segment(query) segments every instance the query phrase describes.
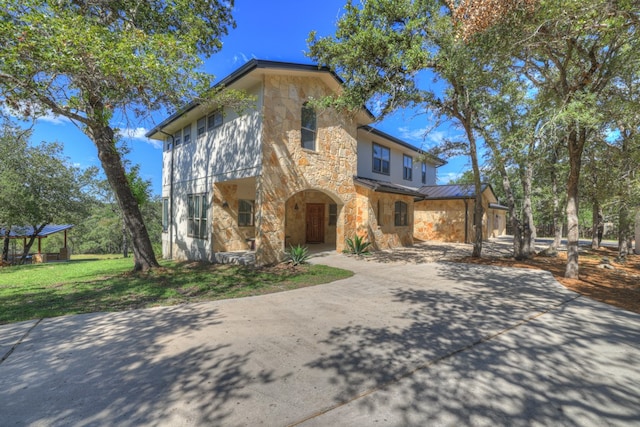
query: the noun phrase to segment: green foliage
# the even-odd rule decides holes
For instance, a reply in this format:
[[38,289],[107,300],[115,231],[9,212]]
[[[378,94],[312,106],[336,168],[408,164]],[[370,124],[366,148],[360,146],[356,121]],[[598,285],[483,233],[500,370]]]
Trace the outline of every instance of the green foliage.
[[326,266],[314,265],[296,269],[274,270],[231,265],[180,263],[163,262],[163,268],[152,272],[135,274],[128,273],[133,263],[132,258],[101,259],[93,256],[56,264],[38,264],[0,269],[0,324],[9,323],[39,318],[102,311],[117,311],[139,308],[232,298],[276,292],[329,282],[352,276],[351,272]]
[[356,235],[352,238],[347,238],[346,243],[348,248],[345,252],[356,255],[363,255],[368,253],[371,242],[365,241],[363,237]]
[[82,172],[70,164],[67,158],[63,157],[61,144],[55,143],[43,143],[31,146],[28,142],[31,133],[5,123],[0,133],[0,224],[12,226],[34,226],[52,223],[74,222],[85,214],[89,195],[83,191],[83,181]]
[[289,251],[287,251],[287,260],[295,266],[306,263],[310,255],[308,252],[308,248],[302,246],[299,244],[295,247],[291,245]]

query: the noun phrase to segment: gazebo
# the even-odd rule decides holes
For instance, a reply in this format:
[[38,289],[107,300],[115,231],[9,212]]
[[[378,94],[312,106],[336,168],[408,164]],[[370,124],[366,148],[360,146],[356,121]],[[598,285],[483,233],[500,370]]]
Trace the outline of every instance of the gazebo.
[[[38,241],[38,252],[32,256],[32,261],[36,263],[45,263],[51,261],[69,261],[71,253],[67,245],[67,231],[75,226],[71,224],[56,225],[50,224],[45,226],[40,232],[35,235]],[[62,248],[58,252],[50,253],[42,253],[41,244],[42,239],[59,232],[64,232],[64,243]],[[27,240],[34,236],[35,230],[32,226],[25,226],[21,227],[11,227],[8,238],[13,239],[23,239],[23,249],[27,244]],[[0,240],[6,237],[4,228],[0,228]]]

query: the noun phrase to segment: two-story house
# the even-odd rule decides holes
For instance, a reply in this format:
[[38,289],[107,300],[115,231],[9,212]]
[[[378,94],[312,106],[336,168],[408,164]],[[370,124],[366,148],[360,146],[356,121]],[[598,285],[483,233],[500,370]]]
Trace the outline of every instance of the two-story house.
[[[444,161],[423,153],[414,146],[369,126],[375,119],[365,108],[355,114],[344,114],[332,109],[316,110],[307,102],[341,92],[341,79],[330,70],[316,66],[257,60],[251,60],[219,83],[222,87],[243,90],[255,97],[255,106],[241,115],[225,109],[206,107],[194,102],[149,131],[147,137],[164,141],[163,166],[163,257],[214,260],[214,253],[248,250],[255,250],[257,264],[268,264],[281,260],[288,245],[321,243],[333,245],[338,252],[344,249],[346,239],[356,235],[366,236],[376,250],[412,244],[414,238],[438,238],[437,227],[428,227],[424,222],[436,220],[441,207],[430,208],[427,188],[435,188],[436,170]],[[423,233],[414,234],[417,220]],[[498,203],[494,195],[486,205]]]

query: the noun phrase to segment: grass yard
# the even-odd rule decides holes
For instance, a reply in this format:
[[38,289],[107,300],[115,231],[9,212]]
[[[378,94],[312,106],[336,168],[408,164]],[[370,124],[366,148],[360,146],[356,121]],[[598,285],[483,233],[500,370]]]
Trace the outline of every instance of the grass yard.
[[293,268],[283,265],[267,268],[255,268],[232,265],[206,264],[190,262],[162,262],[162,268],[144,273],[132,273],[133,258],[111,258],[92,256],[79,257],[75,255],[71,262],[30,265],[0,269],[0,325],[32,319],[101,311],[115,311],[192,302],[244,297],[288,290],[330,282],[352,276],[351,272],[321,265],[304,265]]

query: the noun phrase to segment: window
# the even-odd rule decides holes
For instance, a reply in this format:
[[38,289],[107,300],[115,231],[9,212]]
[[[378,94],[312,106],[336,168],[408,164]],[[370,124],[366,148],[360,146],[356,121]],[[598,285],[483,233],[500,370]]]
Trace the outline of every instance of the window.
[[379,173],[389,175],[390,173],[390,152],[389,148],[373,143],[373,171]]
[[422,184],[426,184],[427,180],[427,167],[426,163],[423,162],[422,165],[422,176],[421,180]]
[[197,122],[197,140],[199,140],[203,137],[205,136],[206,128],[206,117],[201,117]]
[[412,179],[412,158],[411,156],[403,155],[403,179],[411,181]]
[[164,151],[169,151],[171,150],[173,146],[172,141],[172,137],[169,136],[165,138],[164,145]]
[[317,131],[316,120],[316,114],[314,110],[305,103],[302,108],[301,113],[301,146],[306,149],[315,150],[316,148],[316,135]]
[[211,130],[220,126],[223,124],[223,113],[222,109],[218,109],[210,114],[207,118],[207,130]]
[[188,206],[188,227],[187,234],[188,236],[203,239],[207,239],[207,193],[201,194],[191,194],[187,196]]
[[169,199],[167,198],[163,198],[162,201],[162,226],[163,232],[167,232],[169,227]]
[[408,226],[407,204],[398,200],[395,204],[395,209],[394,216],[395,214],[394,226]]
[[181,143],[181,139],[182,131],[180,130],[174,134],[174,147],[176,147],[180,145]]
[[254,201],[246,200],[239,200],[238,215],[238,226],[254,226]]
[[329,212],[328,225],[332,226],[337,224],[337,204],[329,204]]
[[183,136],[182,135],[183,142],[184,144],[188,144],[190,142],[191,130],[191,125],[189,125],[184,128],[183,128],[182,132]]

